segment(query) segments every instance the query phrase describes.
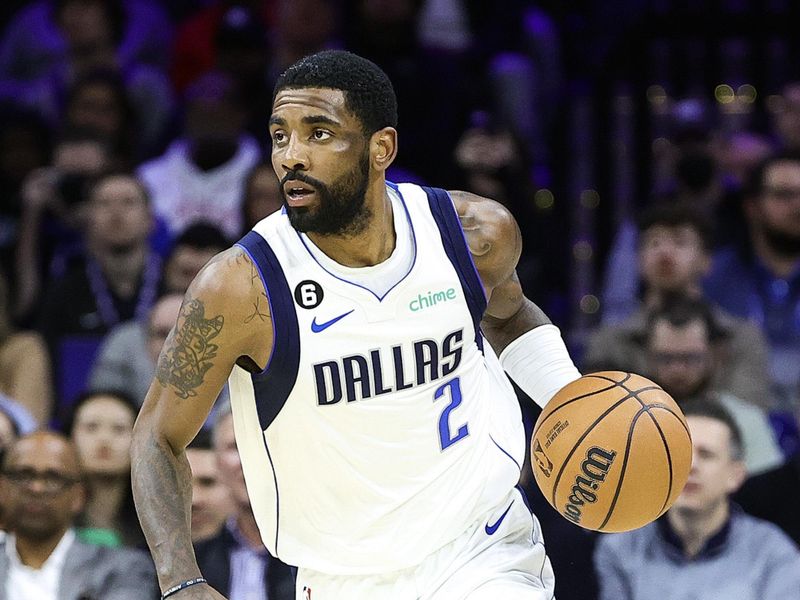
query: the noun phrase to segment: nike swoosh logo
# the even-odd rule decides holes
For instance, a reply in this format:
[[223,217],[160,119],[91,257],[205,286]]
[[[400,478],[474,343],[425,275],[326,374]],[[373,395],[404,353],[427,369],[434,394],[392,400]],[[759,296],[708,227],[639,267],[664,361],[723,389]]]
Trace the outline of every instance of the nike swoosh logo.
[[311,328],[312,332],[317,333],[321,332],[345,317],[352,313],[355,309],[351,309],[351,310],[345,313],[325,322],[321,323],[316,323],[316,316],[312,321]]
[[485,527],[485,531],[487,535],[493,535],[497,530],[506,516],[510,509],[513,504],[513,500],[512,502],[502,514],[494,524],[487,524]]

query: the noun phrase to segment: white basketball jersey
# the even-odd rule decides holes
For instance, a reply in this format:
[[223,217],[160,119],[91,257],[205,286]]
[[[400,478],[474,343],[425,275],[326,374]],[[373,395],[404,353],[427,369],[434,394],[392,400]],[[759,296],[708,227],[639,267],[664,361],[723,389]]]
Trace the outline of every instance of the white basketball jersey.
[[273,351],[265,371],[253,375],[236,366],[230,379],[235,432],[252,506],[263,540],[270,552],[289,564],[335,574],[379,573],[411,567],[452,540],[505,497],[518,480],[525,450],[524,432],[515,393],[478,326],[487,302],[452,201],[446,191],[407,184],[392,186],[395,215],[407,220],[412,235],[396,238],[414,258],[389,290],[378,293],[322,266],[282,211],[264,219],[239,242],[257,266],[268,294],[274,327]]

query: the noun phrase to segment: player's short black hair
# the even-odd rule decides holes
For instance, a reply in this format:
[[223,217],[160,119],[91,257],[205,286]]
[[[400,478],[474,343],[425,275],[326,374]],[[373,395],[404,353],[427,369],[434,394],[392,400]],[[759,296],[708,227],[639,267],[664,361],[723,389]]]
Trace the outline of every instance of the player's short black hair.
[[344,91],[346,108],[361,121],[365,132],[369,135],[385,127],[397,127],[397,101],[394,89],[386,73],[371,61],[350,52],[339,50],[327,50],[306,57],[289,67],[277,80],[273,94],[273,105],[276,96],[282,89],[317,87]]
[[681,405],[681,409],[686,417],[692,416],[709,418],[721,422],[729,429],[731,446],[731,457],[735,460],[743,460],[744,452],[744,446],[741,431],[731,414],[714,395],[707,395],[690,400]]
[[637,220],[638,231],[642,234],[655,226],[662,226],[670,228],[688,226],[697,232],[706,251],[710,251],[713,247],[713,233],[711,223],[695,206],[678,200],[667,200],[658,202],[642,211]]

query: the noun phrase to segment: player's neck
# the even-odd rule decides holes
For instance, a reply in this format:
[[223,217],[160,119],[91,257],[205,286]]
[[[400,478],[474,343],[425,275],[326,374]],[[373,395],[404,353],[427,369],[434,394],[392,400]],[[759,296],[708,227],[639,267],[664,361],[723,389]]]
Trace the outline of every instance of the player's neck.
[[722,528],[729,517],[730,511],[728,500],[725,499],[706,510],[689,510],[673,509],[666,514],[671,526],[682,542],[685,555],[690,558],[695,557],[702,549],[708,540]]
[[394,227],[392,203],[383,180],[372,182],[368,189],[366,202],[371,212],[370,221],[362,232],[355,236],[324,236],[310,232],[308,236],[320,250],[333,260],[346,267],[362,267],[380,264],[391,256],[396,244],[396,233]]

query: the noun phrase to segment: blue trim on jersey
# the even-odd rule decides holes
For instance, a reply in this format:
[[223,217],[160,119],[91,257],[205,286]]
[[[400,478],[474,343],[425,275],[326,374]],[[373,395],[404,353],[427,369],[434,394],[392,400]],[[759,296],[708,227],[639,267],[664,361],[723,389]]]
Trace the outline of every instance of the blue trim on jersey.
[[489,435],[490,439],[501,452],[510,458],[521,472],[522,468],[521,466],[511,454],[500,446],[494,439],[491,435]]
[[266,439],[266,434],[262,433],[262,439],[272,471],[276,498],[276,515],[275,538],[275,554],[278,555],[279,523],[280,525],[280,498],[277,478],[277,474]]
[[476,345],[483,353],[483,339],[480,328],[480,323],[487,305],[487,300],[484,289],[470,252],[459,218],[449,194],[444,190],[438,188],[422,187],[427,195],[432,215],[440,231],[445,251],[457,273],[474,323]]
[[273,329],[273,342],[272,351],[265,369],[260,373],[251,375],[253,383],[259,422],[262,430],[266,430],[275,418],[286,402],[296,382],[300,359],[299,327],[292,293],[278,259],[265,239],[255,231],[250,231],[237,244],[248,254],[255,265],[263,282],[270,307]]
[[394,289],[404,280],[408,277],[413,270],[416,263],[417,255],[417,249],[416,236],[413,223],[404,198],[397,185],[390,182],[386,183],[397,192],[404,210],[410,229],[412,237],[412,249],[413,255],[412,262],[407,272],[381,296],[362,284],[344,278],[328,270],[318,261],[316,256],[309,248],[305,240],[299,231],[296,231],[299,239],[310,256],[318,265],[322,269],[332,277],[343,282],[365,290],[370,293],[380,302]]

